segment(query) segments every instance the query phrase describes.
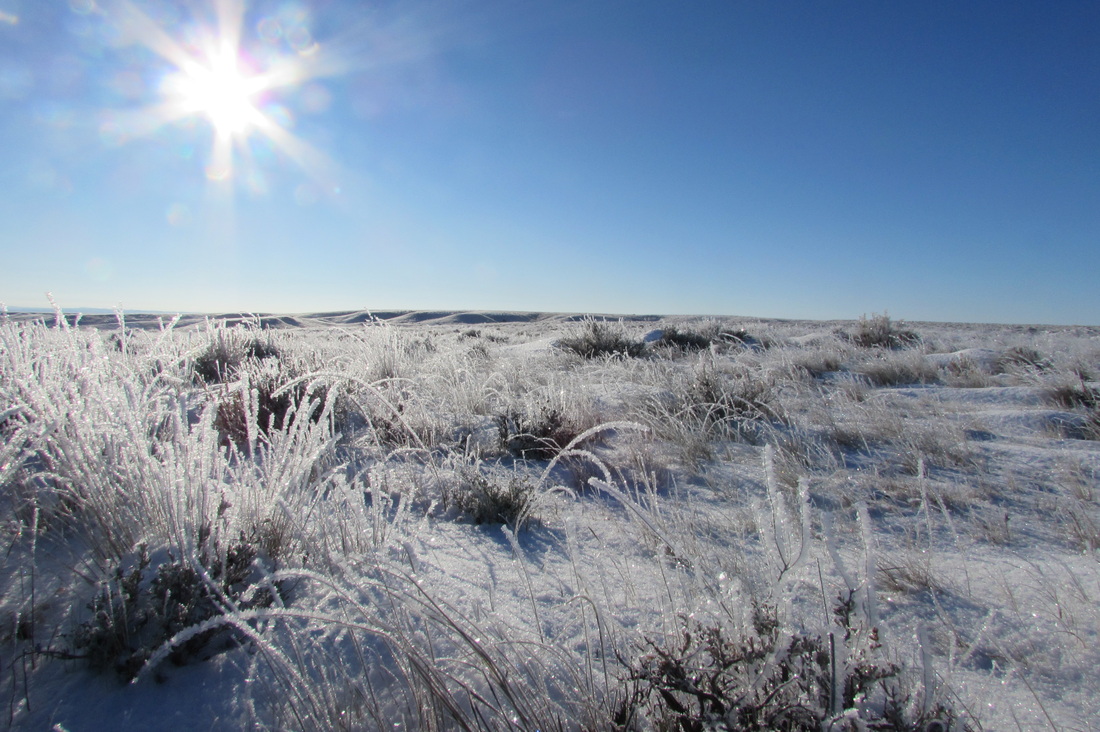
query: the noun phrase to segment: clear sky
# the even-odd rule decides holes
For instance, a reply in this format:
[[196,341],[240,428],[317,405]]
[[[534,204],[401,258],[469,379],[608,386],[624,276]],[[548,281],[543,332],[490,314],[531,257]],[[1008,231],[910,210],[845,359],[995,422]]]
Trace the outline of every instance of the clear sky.
[[62,306],[201,311],[301,312],[366,308],[530,310],[844,318],[885,311],[908,320],[1100,324],[1100,6],[1099,2],[724,0],[720,1],[336,0],[0,0],[0,300],[12,306],[45,305],[50,290]]

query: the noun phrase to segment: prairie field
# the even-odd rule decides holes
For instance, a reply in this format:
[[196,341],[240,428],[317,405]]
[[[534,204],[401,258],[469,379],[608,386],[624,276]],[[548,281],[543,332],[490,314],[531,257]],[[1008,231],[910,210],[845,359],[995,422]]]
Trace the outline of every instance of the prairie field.
[[4,547],[0,567],[0,718],[12,730],[256,729],[273,730],[1095,730],[1100,716],[1100,362],[1100,327],[906,323],[881,315],[829,322],[728,318],[365,311],[291,316],[4,316],[0,326],[0,495]]

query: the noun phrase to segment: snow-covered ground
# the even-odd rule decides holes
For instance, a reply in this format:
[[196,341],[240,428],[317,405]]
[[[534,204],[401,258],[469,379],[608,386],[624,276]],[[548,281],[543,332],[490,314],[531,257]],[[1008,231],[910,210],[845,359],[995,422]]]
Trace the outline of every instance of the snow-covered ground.
[[[122,331],[110,319],[0,323],[0,466],[5,546],[0,572],[0,716],[14,729],[646,729],[669,728],[912,729],[1089,730],[1100,714],[1100,411],[1100,328],[676,318],[594,321],[549,314],[433,313],[332,313],[219,321],[140,319]],[[602,339],[631,354],[583,357],[567,347]]]

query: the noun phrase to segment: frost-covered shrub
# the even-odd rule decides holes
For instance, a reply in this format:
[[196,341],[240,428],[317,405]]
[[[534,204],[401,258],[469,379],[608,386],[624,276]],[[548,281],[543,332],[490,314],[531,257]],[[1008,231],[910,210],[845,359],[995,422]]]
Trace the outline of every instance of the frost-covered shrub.
[[1075,548],[1086,553],[1094,552],[1100,548],[1100,513],[1097,509],[1098,486],[1096,469],[1087,470],[1082,466],[1070,470],[1057,483],[1058,495],[1043,502],[1045,507],[1057,518],[1065,536],[1071,540]]
[[838,597],[833,610],[838,629],[832,634],[818,634],[807,631],[785,632],[780,626],[774,606],[755,604],[752,629],[737,633],[683,617],[680,636],[665,641],[647,639],[648,651],[629,664],[629,681],[633,683],[633,695],[620,706],[613,721],[624,729],[640,723],[661,729],[701,732],[712,729],[817,731],[827,729],[925,730],[935,723],[945,730],[955,717],[944,705],[916,705],[901,683],[901,668],[882,657],[877,629],[858,625],[854,592]]
[[[264,581],[272,560],[261,557],[254,537],[242,537],[222,552],[214,542],[203,542],[194,561],[183,560],[166,551],[151,557],[145,546],[116,566],[88,605],[92,617],[78,626],[72,638],[72,649],[96,671],[115,671],[124,681],[134,678],[159,649],[182,632],[232,611],[271,607],[280,591],[279,585]],[[167,657],[176,665],[184,665],[205,659],[239,643],[240,635],[230,623],[203,630],[174,645]]]
[[1051,360],[1032,347],[1024,346],[1016,346],[1008,349],[998,360],[996,370],[1001,373],[1014,370],[1022,369],[1038,371],[1046,371],[1053,367]]
[[583,427],[563,410],[547,403],[538,403],[528,410],[513,410],[497,417],[497,426],[501,444],[511,455],[524,459],[539,460],[551,460],[584,431]]
[[690,462],[712,457],[712,442],[717,439],[756,443],[769,426],[785,421],[779,404],[774,372],[766,373],[757,366],[740,363],[728,363],[704,353],[691,369],[673,369],[663,376],[667,387],[643,400],[638,404],[635,418],[653,430],[655,434],[678,445]]
[[424,393],[420,385],[402,381],[383,381],[353,395],[357,415],[361,416],[367,427],[366,440],[384,450],[407,448],[430,449],[453,442],[454,435],[448,435],[455,426],[451,415],[441,414],[440,403],[432,398],[431,393]]
[[584,358],[616,357],[637,357],[643,355],[645,348],[644,343],[633,339],[627,334],[622,323],[612,324],[592,318],[586,318],[577,331],[559,340],[556,345],[562,349],[572,352]]
[[496,523],[508,524],[517,530],[536,517],[531,515],[536,499],[536,486],[525,476],[514,474],[508,476],[482,474],[476,467],[468,466],[458,471],[454,482],[445,487],[443,494],[444,508],[454,508],[471,519],[475,524]]
[[242,328],[232,328],[216,327],[213,332],[209,344],[194,360],[192,367],[195,379],[201,383],[210,384],[234,380],[247,360],[260,360],[280,357],[280,352],[269,336],[263,338]]
[[1087,383],[1082,379],[1077,383],[1061,383],[1048,388],[1047,393],[1049,399],[1058,406],[1079,411],[1084,414],[1084,423],[1072,432],[1072,436],[1090,440],[1100,440],[1100,388]]
[[877,578],[881,587],[892,592],[915,594],[930,592],[940,592],[944,589],[934,573],[931,563],[927,556],[913,555],[900,557],[892,563],[879,566]]
[[816,349],[814,350],[800,351],[790,357],[790,369],[795,374],[800,372],[812,378],[818,378],[825,374],[841,371],[844,363],[843,353],[838,349]]
[[1066,383],[1058,384],[1049,388],[1048,393],[1049,398],[1056,404],[1069,409],[1078,408],[1094,409],[1100,406],[1100,390],[1082,381],[1078,383]]
[[[220,394],[214,424],[224,441],[233,443],[239,448],[247,447],[251,435],[270,436],[272,432],[286,430],[294,418],[304,410],[308,411],[308,418],[315,423],[320,419],[322,410],[330,398],[335,398],[327,384],[311,382],[291,369],[284,369],[281,365],[277,368],[261,368],[252,370],[237,389],[224,388]],[[341,420],[347,417],[347,405],[341,401],[331,406]]]
[[661,330],[661,336],[652,344],[656,347],[672,348],[684,352],[697,351],[709,348],[713,345],[744,345],[756,342],[745,330],[727,328],[718,323],[714,323],[698,330],[670,326]]
[[979,363],[975,359],[964,357],[953,359],[940,369],[939,379],[949,386],[964,388],[982,388],[996,385],[998,383],[989,372]]
[[702,359],[690,375],[678,397],[682,404],[678,416],[699,427],[706,433],[722,437],[751,438],[762,424],[783,421],[773,380],[766,375],[746,365],[720,366],[707,359]]
[[848,334],[848,338],[853,344],[865,348],[875,348],[896,349],[909,347],[918,344],[921,340],[919,334],[913,331],[903,328],[901,321],[894,322],[885,314],[874,314],[869,318],[861,315],[855,333]]
[[707,348],[711,345],[711,339],[699,332],[671,326],[662,330],[659,339],[654,342],[654,346],[663,346],[675,348],[685,351],[695,351]]
[[939,379],[940,371],[918,351],[906,351],[899,353],[880,352],[873,358],[853,367],[853,371],[863,376],[876,386],[892,386],[935,382]]

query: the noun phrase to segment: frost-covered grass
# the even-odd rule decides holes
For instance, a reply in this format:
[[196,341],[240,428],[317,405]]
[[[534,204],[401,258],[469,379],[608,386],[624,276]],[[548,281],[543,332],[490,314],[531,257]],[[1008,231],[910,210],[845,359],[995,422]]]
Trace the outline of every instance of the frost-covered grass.
[[273,330],[217,324],[143,331],[0,322],[0,481],[5,549],[0,571],[0,684],[12,728],[509,729],[1092,729],[1100,712],[1100,481],[1096,374],[1100,373],[1100,329],[907,324],[903,331],[883,317],[852,323],[666,320],[642,323],[518,318],[505,323],[392,325],[372,320],[337,327]]

